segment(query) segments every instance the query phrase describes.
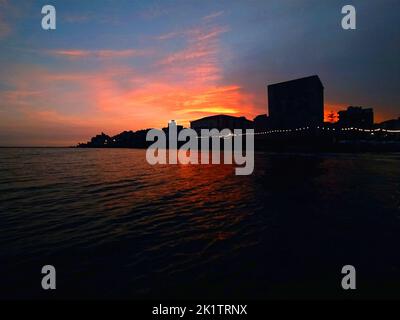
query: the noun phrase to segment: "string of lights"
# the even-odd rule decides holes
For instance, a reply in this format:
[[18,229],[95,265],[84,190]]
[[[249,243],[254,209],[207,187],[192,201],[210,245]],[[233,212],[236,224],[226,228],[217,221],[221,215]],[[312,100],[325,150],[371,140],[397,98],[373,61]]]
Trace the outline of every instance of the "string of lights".
[[[236,134],[234,133],[230,133],[226,135],[201,136],[197,138],[225,138],[223,139],[230,138],[235,136],[252,135],[267,135],[279,133],[303,132],[306,131],[313,130],[313,128],[307,127],[299,127],[301,128],[287,129],[278,129],[265,131],[261,132],[245,133]],[[377,132],[388,133],[400,133],[400,130],[392,130],[380,128],[374,129],[366,129],[353,127],[345,128],[335,128],[319,126],[315,129],[325,131],[336,131],[341,132],[345,131],[362,132],[373,133]]]

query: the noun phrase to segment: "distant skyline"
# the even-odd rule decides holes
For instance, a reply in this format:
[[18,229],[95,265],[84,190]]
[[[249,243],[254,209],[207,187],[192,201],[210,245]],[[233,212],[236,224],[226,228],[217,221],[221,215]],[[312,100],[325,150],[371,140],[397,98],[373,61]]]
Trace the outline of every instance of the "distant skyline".
[[[325,87],[325,113],[345,109],[351,105],[374,108],[376,122],[400,117],[400,27],[399,22],[400,0],[369,0],[350,1],[357,9],[357,30],[345,30],[341,28],[341,9],[348,1],[289,0],[231,1],[149,1],[115,0],[79,1],[75,0],[47,1],[0,0],[0,146],[55,146],[74,145],[102,132],[113,135],[123,131],[165,126],[169,119],[175,119],[179,124],[188,125],[190,120],[216,114],[243,115],[250,119],[268,112],[267,84],[318,74]],[[57,13],[57,29],[52,31],[41,30],[41,7],[47,4],[55,6]]]

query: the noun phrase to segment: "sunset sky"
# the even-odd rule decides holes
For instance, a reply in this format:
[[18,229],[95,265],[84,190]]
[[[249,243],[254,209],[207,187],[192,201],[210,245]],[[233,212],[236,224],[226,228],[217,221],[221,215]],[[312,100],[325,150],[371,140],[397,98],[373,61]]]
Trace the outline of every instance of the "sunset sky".
[[[367,1],[273,0],[182,1],[88,0],[38,1],[0,0],[0,146],[43,146],[72,145],[89,140],[92,135],[102,132],[112,135],[122,131],[164,126],[171,118],[186,126],[190,120],[213,114],[243,115],[250,119],[267,112],[266,85],[273,83],[315,74],[319,75],[325,87],[325,111],[336,111],[352,104],[374,108],[377,121],[400,117],[400,0]],[[357,9],[357,30],[346,31],[341,28],[341,7],[351,2]],[[41,7],[47,4],[55,5],[57,12],[57,30],[46,31],[41,28]]]

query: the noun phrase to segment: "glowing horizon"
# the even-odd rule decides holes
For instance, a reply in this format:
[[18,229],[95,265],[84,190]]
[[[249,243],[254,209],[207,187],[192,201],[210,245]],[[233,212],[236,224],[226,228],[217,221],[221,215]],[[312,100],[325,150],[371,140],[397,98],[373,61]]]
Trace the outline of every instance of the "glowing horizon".
[[[307,15],[311,25],[298,25],[298,9],[302,5],[284,1],[271,4],[267,18],[261,15],[259,9],[267,5],[263,1],[256,2],[254,7],[239,2],[234,4],[206,2],[201,10],[196,9],[195,2],[176,2],[175,6],[164,3],[152,2],[123,3],[113,6],[109,2],[100,0],[96,5],[71,1],[53,1],[58,13],[57,30],[47,32],[40,29],[40,5],[28,2],[2,0],[0,4],[1,11],[8,14],[0,14],[0,64],[3,71],[0,77],[0,145],[76,145],[103,131],[111,136],[123,131],[164,127],[171,118],[187,127],[191,120],[210,115],[223,114],[246,117],[251,120],[257,115],[268,113],[266,89],[269,84],[318,73],[325,87],[325,114],[343,109],[352,104],[374,108],[376,122],[398,117],[397,92],[394,87],[383,88],[378,96],[368,88],[376,83],[370,79],[379,71],[367,70],[373,74],[365,79],[358,75],[354,76],[350,83],[340,82],[343,76],[350,77],[342,68],[326,68],[331,61],[333,49],[318,53],[319,61],[313,58],[292,64],[292,49],[289,44],[301,40],[321,45],[311,37],[291,33],[292,27],[315,30],[313,26],[326,20],[313,18],[312,11]],[[354,35],[342,34],[330,25],[322,25],[351,49]],[[274,18],[274,12],[282,10],[288,14],[287,22]],[[327,5],[321,16],[335,17],[334,7]],[[344,59],[340,50],[334,54],[336,60]],[[298,55],[308,56],[310,52],[298,50]],[[386,63],[390,67],[394,63],[389,58]],[[302,4],[311,10],[310,4]],[[271,28],[270,21],[277,24]],[[356,54],[349,59],[355,61]],[[398,77],[392,73],[389,78]]]

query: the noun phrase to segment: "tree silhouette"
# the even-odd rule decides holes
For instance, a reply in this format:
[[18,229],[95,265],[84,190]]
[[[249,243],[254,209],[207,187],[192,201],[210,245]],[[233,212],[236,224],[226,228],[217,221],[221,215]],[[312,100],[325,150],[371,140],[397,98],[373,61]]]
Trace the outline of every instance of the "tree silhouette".
[[327,116],[328,122],[333,123],[337,121],[337,113],[336,113],[332,111],[330,111]]

